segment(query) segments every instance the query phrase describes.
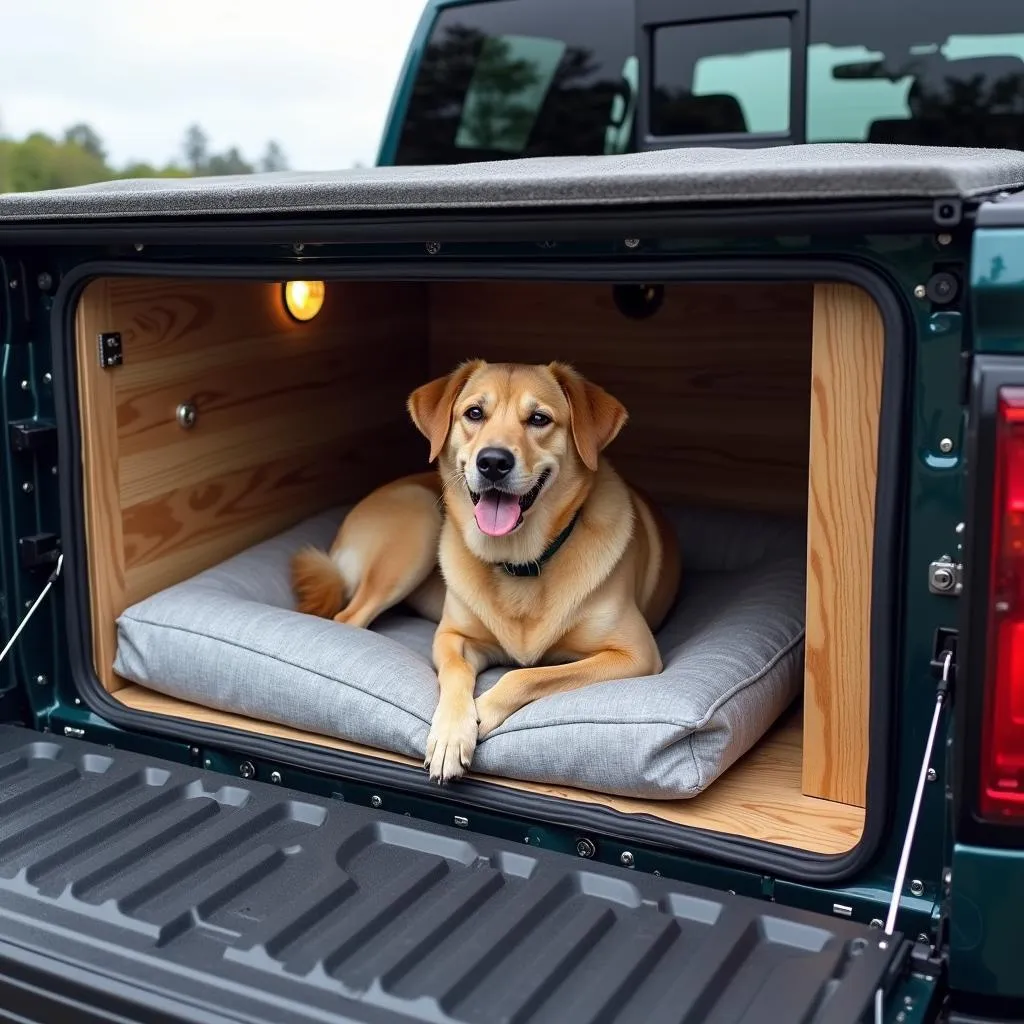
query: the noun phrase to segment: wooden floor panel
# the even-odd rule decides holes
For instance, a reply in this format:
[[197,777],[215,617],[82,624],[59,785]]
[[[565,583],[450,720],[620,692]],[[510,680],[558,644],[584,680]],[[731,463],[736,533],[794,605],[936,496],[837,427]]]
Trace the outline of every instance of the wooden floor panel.
[[[863,832],[864,810],[855,806],[804,796],[801,791],[802,718],[799,710],[778,725],[760,744],[697,798],[677,801],[654,801],[616,797],[569,788],[474,775],[479,781],[576,801],[604,805],[623,813],[650,816],[681,824],[824,854],[841,854],[853,848]],[[205,708],[134,685],[117,690],[113,697],[133,709],[357,753],[420,767],[415,761],[397,754],[363,747],[353,743]]]

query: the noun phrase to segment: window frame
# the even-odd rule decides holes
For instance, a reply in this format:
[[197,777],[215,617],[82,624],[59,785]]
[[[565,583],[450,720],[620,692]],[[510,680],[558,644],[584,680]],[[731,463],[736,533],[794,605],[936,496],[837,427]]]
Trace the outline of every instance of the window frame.
[[[639,61],[639,82],[634,129],[638,151],[722,145],[738,148],[758,148],[804,142],[806,132],[807,0],[688,0],[683,11],[678,0],[635,0],[636,40],[635,48]],[[654,33],[662,28],[771,17],[787,17],[791,21],[789,130],[781,133],[715,133],[676,135],[655,135],[650,129],[651,101],[654,73]]]

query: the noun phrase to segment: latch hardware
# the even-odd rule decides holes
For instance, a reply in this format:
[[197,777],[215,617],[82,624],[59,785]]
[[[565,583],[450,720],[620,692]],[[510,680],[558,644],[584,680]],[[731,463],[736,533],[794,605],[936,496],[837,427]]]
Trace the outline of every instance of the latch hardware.
[[950,556],[944,554],[941,558],[930,563],[928,574],[928,582],[930,593],[950,596],[959,596],[963,589],[963,568],[962,564],[954,562]]
[[59,537],[52,533],[40,533],[19,538],[18,542],[19,558],[21,566],[26,569],[32,569],[51,566],[59,562],[61,554],[61,542]]
[[11,449],[15,452],[35,452],[54,442],[56,438],[56,426],[53,421],[45,419],[25,419],[13,421],[9,424],[9,438]]
[[122,341],[120,332],[105,332],[98,335],[98,350],[100,366],[105,369],[121,365],[123,361]]

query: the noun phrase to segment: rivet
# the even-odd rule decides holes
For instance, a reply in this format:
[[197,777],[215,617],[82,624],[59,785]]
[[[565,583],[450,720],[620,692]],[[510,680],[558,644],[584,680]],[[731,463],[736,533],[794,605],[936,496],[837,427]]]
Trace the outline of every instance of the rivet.
[[955,533],[959,535],[964,533],[965,527],[965,522],[958,522],[955,528]]
[[20,386],[22,390],[26,391],[30,389],[30,382],[27,380],[21,380]]
[[42,686],[46,685],[48,682],[48,677],[44,674],[40,674],[36,676],[35,681],[36,684]]
[[634,855],[629,851],[623,851],[620,857],[621,864],[626,867],[632,867],[634,864]]
[[939,443],[939,448],[942,453],[947,454],[952,452],[954,445],[953,440],[947,437],[941,439]]
[[58,475],[58,467],[55,465],[51,467],[51,475],[56,476]]
[[937,236],[937,241],[940,246],[946,246],[952,243],[952,236],[948,233],[942,233]]
[[22,491],[27,494],[33,492],[34,488],[33,483],[27,481],[22,484]]
[[270,773],[269,779],[271,783],[276,784],[280,784],[282,780],[281,772],[275,770]]
[[197,746],[190,747],[190,752],[191,756],[198,756],[200,752]]
[[81,705],[81,699],[77,697],[75,698],[74,699],[74,703],[77,707]]
[[937,771],[933,768],[928,768],[926,778],[928,782],[935,782],[937,778]]
[[251,761],[243,761],[239,766],[239,772],[240,776],[246,779],[252,779],[255,775],[255,768]]
[[640,243],[640,240],[636,238],[628,238],[624,240],[625,246],[630,249],[634,249],[638,247]]
[[913,879],[910,884],[910,890],[912,895],[917,896],[921,896],[924,891],[924,885],[922,881],[918,879]]
[[442,247],[440,242],[436,241],[430,241],[425,244],[426,252],[431,255],[436,255],[440,252]]
[[189,402],[178,404],[176,411],[176,419],[179,425],[183,429],[190,429],[195,425],[197,418],[197,411],[195,405]]
[[924,284],[920,284],[914,287],[913,293],[917,299],[924,299],[927,294],[927,290]]
[[204,767],[207,768],[211,768],[212,764],[212,760],[210,758],[206,758],[204,761]]
[[576,843],[576,851],[578,855],[583,858],[589,858],[593,857],[596,851],[596,847],[592,841],[586,838],[579,838]]
[[43,382],[49,385],[52,381],[52,373],[48,371],[43,375]]
[[375,794],[371,796],[370,803],[372,807],[376,808],[380,808],[382,805],[382,798],[378,795]]

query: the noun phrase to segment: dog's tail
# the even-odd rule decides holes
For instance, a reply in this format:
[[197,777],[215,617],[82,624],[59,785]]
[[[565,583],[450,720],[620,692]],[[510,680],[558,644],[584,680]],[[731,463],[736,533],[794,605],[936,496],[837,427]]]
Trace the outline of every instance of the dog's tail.
[[302,549],[293,556],[291,563],[291,578],[292,590],[296,597],[298,611],[330,619],[343,608],[348,599],[348,585],[339,567],[327,552],[310,546]]

